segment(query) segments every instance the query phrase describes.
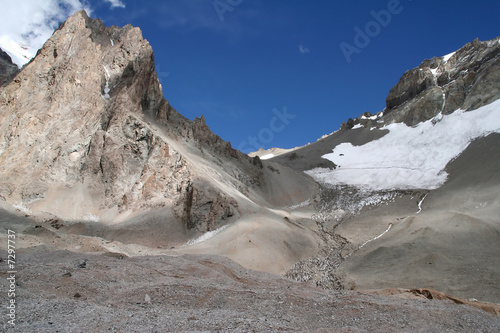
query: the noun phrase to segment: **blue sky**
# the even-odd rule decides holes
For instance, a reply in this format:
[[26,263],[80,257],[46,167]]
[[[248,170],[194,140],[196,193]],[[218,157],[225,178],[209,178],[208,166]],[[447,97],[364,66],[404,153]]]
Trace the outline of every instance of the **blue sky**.
[[79,3],[91,11],[91,17],[101,19],[107,25],[122,26],[129,23],[142,29],[144,36],[153,46],[157,68],[166,99],[182,114],[191,119],[204,114],[207,123],[214,132],[245,152],[256,150],[259,146],[289,148],[315,141],[324,134],[337,130],[343,121],[369,111],[373,113],[383,110],[388,92],[405,71],[419,65],[424,59],[447,54],[475,39],[486,40],[500,36],[500,2],[496,0],[456,1],[397,0],[370,1],[268,0],[120,0],[94,1],[64,0],[73,3]]

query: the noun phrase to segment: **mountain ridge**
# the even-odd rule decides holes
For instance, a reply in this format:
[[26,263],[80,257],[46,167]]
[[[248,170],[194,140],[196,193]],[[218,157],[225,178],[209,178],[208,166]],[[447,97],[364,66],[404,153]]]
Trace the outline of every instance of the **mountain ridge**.
[[[166,100],[154,69],[154,55],[151,47],[138,29],[131,26],[106,28],[101,21],[90,19],[83,10],[68,19],[44,45],[37,55],[0,94],[1,110],[0,170],[3,176],[0,182],[0,195],[12,204],[25,206],[32,211],[71,221],[99,220],[108,223],[123,222],[148,209],[162,209],[170,221],[186,231],[179,235],[182,242],[187,236],[216,229],[230,220],[254,211],[267,202],[283,205],[293,205],[308,199],[316,185],[305,176],[292,177],[298,182],[285,182],[283,176],[275,177],[281,171],[283,175],[295,172],[269,162],[264,166],[259,159],[253,159],[234,149],[208,128],[202,116],[192,121],[179,114]],[[278,196],[274,195],[281,188],[288,188],[299,194],[296,198],[284,192]],[[27,153],[19,156],[19,150]]]
[[[271,329],[260,310],[260,305],[278,309],[279,315],[271,323],[286,330],[301,330],[354,327],[367,330],[381,327],[371,319],[384,315],[384,328],[390,331],[431,325],[438,330],[469,328],[491,330],[498,327],[498,306],[474,301],[498,302],[499,254],[500,162],[500,126],[481,136],[483,127],[465,126],[475,135],[462,151],[443,167],[449,178],[437,188],[362,188],[357,181],[370,173],[348,177],[346,181],[327,184],[308,174],[311,169],[326,169],[329,176],[356,169],[355,162],[372,162],[380,151],[402,142],[403,162],[399,175],[406,175],[407,163],[421,168],[443,142],[456,145],[446,134],[462,132],[442,130],[461,121],[478,114],[487,114],[493,128],[498,118],[500,38],[487,42],[474,41],[450,56],[426,60],[418,67],[406,72],[388,95],[387,109],[374,115],[366,113],[341,125],[341,129],[315,143],[289,151],[273,150],[280,156],[251,157],[236,150],[209,129],[203,115],[190,121],[171,106],[156,75],[153,50],[138,27],[107,27],[80,10],[63,23],[32,60],[0,92],[0,238],[8,240],[7,229],[16,231],[22,297],[30,312],[44,315],[26,318],[21,327],[59,328],[67,321],[55,308],[66,303],[76,319],[83,319],[99,310],[99,320],[90,321],[98,331],[125,317],[115,328],[140,331],[136,323],[149,320],[159,327],[220,330],[227,313],[234,325],[242,325],[239,316],[250,315],[246,328]],[[415,147],[425,146],[415,154],[408,153],[405,131],[413,131]],[[429,302],[432,297],[450,299],[467,306]],[[175,323],[165,323],[164,311],[175,313]],[[357,149],[378,143],[384,145],[360,153]],[[321,308],[330,315],[318,321],[317,310]],[[470,305],[489,309],[491,315],[474,310]],[[412,302],[382,296],[394,293]],[[390,142],[382,141],[399,131],[400,136]],[[379,165],[357,168],[378,169],[385,161],[376,160]],[[2,247],[0,254],[6,258],[8,248]],[[39,289],[40,284],[49,285],[49,291]],[[45,267],[53,255],[57,260]]]
[[[350,118],[341,124],[338,130],[323,136],[315,142],[290,149],[284,149],[277,147],[249,153],[249,156],[257,156],[269,159],[274,157],[281,156],[277,161],[298,170],[304,171],[308,169],[297,165],[305,163],[296,157],[301,155],[299,151],[313,161],[309,165],[320,165],[334,167],[315,153],[304,153],[311,144],[311,150],[318,152],[317,148],[312,147],[322,145],[318,142],[330,141],[332,136],[337,136],[342,131],[361,128],[375,128],[379,129],[391,123],[403,123],[409,126],[413,126],[435,117],[439,114],[448,115],[461,108],[470,111],[493,102],[500,97],[498,77],[500,69],[500,37],[486,41],[475,40],[448,55],[424,60],[419,66],[406,71],[388,93],[386,100],[386,107],[382,110],[373,114],[367,111],[356,118]],[[350,135],[348,139],[332,141],[339,143],[351,141],[357,145],[376,139],[375,136],[364,141]],[[328,149],[320,149],[322,154],[326,154]],[[358,137],[366,136],[358,132]]]

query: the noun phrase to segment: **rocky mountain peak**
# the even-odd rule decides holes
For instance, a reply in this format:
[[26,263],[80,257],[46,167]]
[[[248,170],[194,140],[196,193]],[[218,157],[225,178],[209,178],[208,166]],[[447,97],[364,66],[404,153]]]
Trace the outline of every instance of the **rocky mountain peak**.
[[410,127],[433,118],[439,114],[448,115],[459,109],[470,111],[489,104],[499,98],[500,94],[499,82],[500,72],[500,36],[498,38],[484,42],[477,39],[465,45],[458,50],[447,55],[424,60],[418,67],[406,71],[395,86],[390,91],[386,99],[386,106],[384,110],[374,114],[366,112],[359,117],[349,119],[341,125],[341,130],[363,127],[368,128],[376,127],[380,128],[389,123],[404,123]]
[[500,37],[493,40],[483,42],[476,40],[467,44],[459,50],[446,56],[424,60],[418,67],[407,71],[390,91],[386,101],[386,106],[384,120],[391,122],[403,122],[411,126],[434,117],[439,113],[448,114],[458,109],[472,110],[491,103],[498,98],[500,90],[498,79],[500,68]]
[[[40,50],[37,55],[1,93],[0,97],[2,112],[2,138],[0,145],[3,172],[5,176],[2,189],[3,195],[16,198],[24,202],[44,198],[50,187],[47,182],[61,183],[71,187],[85,180],[84,170],[92,173],[99,169],[105,184],[115,176],[101,153],[98,160],[91,159],[97,154],[95,143],[101,139],[103,144],[107,141],[115,143],[118,138],[112,133],[123,124],[132,124],[135,117],[140,117],[143,100],[160,101],[162,97],[161,90],[154,71],[153,52],[148,42],[143,39],[140,30],[136,28],[105,28],[100,21],[90,19],[83,10],[67,19]],[[15,180],[20,177],[38,179],[35,183],[23,181],[14,189],[10,177]],[[10,162],[17,159],[16,168]],[[126,131],[120,130],[126,139]],[[143,144],[137,142],[137,150]]]
[[46,212],[66,219],[81,220],[86,218],[112,220],[150,209],[164,209],[173,221],[180,221],[187,229],[210,230],[226,219],[237,214],[239,207],[235,196],[241,199],[270,189],[265,187],[265,171],[261,163],[234,149],[209,129],[203,116],[192,121],[179,114],[165,98],[155,70],[153,50],[139,29],[128,25],[122,28],[105,26],[101,21],[90,18],[81,10],[65,21],[39,51],[37,55],[0,93],[0,195],[12,204],[23,205],[34,211]]

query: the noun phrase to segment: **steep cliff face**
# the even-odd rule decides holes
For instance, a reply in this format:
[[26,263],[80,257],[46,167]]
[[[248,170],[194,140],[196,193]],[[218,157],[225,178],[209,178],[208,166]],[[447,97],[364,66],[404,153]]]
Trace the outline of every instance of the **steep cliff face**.
[[467,44],[456,52],[440,58],[436,57],[423,61],[419,67],[407,71],[390,91],[386,101],[386,107],[384,119],[389,122],[403,122],[411,126],[434,117],[440,113],[449,114],[458,109],[473,110],[492,102],[500,96],[500,38],[483,42],[476,40]]
[[51,195],[68,199],[68,194],[54,189],[58,184],[64,188],[74,188],[89,180],[95,193],[85,193],[89,197],[94,197],[96,193],[105,194],[98,201],[102,209],[116,205],[126,205],[126,194],[140,179],[143,169],[154,161],[167,147],[158,141],[141,118],[142,102],[145,98],[161,102],[161,90],[154,73],[153,53],[150,46],[143,38],[139,29],[128,26],[123,29],[104,27],[100,21],[91,20],[83,11],[68,19],[45,44],[36,57],[1,94],[2,140],[0,144],[2,176],[1,192],[3,196],[27,205],[35,201],[46,199]]
[[241,207],[238,202],[252,202],[265,186],[266,173],[262,165],[239,152],[210,131],[203,117],[191,121],[180,115],[163,97],[162,88],[155,73],[153,51],[139,29],[128,25],[122,28],[104,26],[101,21],[91,19],[82,10],[68,19],[45,44],[38,54],[0,94],[0,195],[10,203],[27,206],[31,210],[51,213],[67,219],[118,220],[147,209],[166,207],[189,229],[210,230],[227,219],[238,214]]

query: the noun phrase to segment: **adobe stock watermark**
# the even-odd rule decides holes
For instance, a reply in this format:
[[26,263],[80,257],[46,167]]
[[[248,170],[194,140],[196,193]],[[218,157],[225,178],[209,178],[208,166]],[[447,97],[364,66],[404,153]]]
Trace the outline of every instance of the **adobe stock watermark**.
[[248,136],[247,140],[243,141],[238,145],[237,149],[244,152],[248,150],[252,151],[256,151],[265,145],[270,143],[274,140],[275,134],[281,132],[290,124],[292,120],[296,118],[296,115],[288,113],[287,107],[285,105],[281,111],[276,108],[273,109],[272,112],[274,116],[270,119],[268,127],[264,127],[258,132],[256,136]]
[[[392,21],[393,16],[401,14],[404,8],[400,0],[389,0],[387,4],[387,9],[384,9],[377,11],[371,9],[370,14],[373,19],[366,23],[363,29],[356,25],[353,29],[355,33],[352,44],[345,42],[340,43],[339,46],[348,64],[352,63],[352,58],[353,54],[360,54],[362,50],[369,46],[373,38],[377,37],[382,32],[382,28],[387,28]],[[410,2],[413,0],[406,0]]]
[[218,16],[220,21],[223,22],[225,18],[224,19],[224,14],[227,12],[231,12],[233,11],[235,7],[239,6],[243,1],[244,0],[214,0],[212,4],[214,8],[214,9]]
[[7,291],[7,304],[3,305],[6,310],[7,323],[9,327],[15,327],[17,318],[16,317],[17,306],[16,297],[16,282],[17,278],[16,261],[16,232],[12,230],[8,230],[7,237],[8,243],[8,247],[7,268],[8,266],[7,277],[8,284]]

